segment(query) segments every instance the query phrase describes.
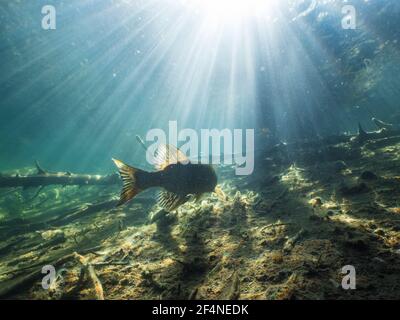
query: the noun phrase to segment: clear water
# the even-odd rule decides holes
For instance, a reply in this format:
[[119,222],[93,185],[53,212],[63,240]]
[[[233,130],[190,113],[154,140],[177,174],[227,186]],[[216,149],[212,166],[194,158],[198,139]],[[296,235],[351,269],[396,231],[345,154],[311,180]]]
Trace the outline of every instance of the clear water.
[[[110,158],[118,158],[141,168],[150,169],[143,150],[137,142],[136,135],[144,137],[151,128],[167,129],[169,121],[177,121],[179,129],[255,129],[255,151],[260,152],[274,145],[356,134],[359,122],[366,131],[377,130],[370,118],[374,117],[400,128],[400,2],[396,0],[288,0],[243,1],[203,0],[1,0],[0,5],[0,173],[33,173],[35,159],[48,171],[106,175],[117,172]],[[216,197],[208,198],[222,226],[208,231],[200,228],[207,224],[209,211],[203,209],[205,218],[182,214],[173,227],[178,244],[164,247],[150,257],[154,238],[146,238],[152,228],[147,225],[148,204],[143,201],[121,209],[105,208],[108,214],[98,213],[96,223],[105,225],[115,217],[125,219],[120,247],[143,240],[144,259],[138,258],[142,265],[159,258],[160,269],[169,256],[158,257],[158,253],[187,246],[189,254],[208,262],[201,254],[224,249],[224,259],[237,258],[249,263],[240,270],[252,272],[250,262],[267,253],[261,238],[254,242],[255,254],[250,250],[230,252],[233,245],[257,236],[258,228],[282,222],[297,226],[311,222],[308,216],[315,206],[307,203],[317,196],[331,202],[354,218],[336,223],[341,227],[359,220],[366,224],[372,221],[385,230],[385,221],[367,215],[360,218],[356,209],[346,210],[357,202],[336,200],[336,191],[346,179],[358,178],[364,169],[370,169],[368,162],[382,165],[377,174],[390,178],[400,175],[391,169],[398,167],[398,144],[385,152],[361,153],[371,157],[367,162],[351,162],[340,178],[336,172],[326,178],[324,172],[330,166],[321,159],[307,168],[320,171],[309,174],[297,166],[296,152],[280,162],[280,154],[257,156],[254,174],[246,180],[219,171],[219,178],[229,199],[221,202]],[[28,218],[37,229],[29,230],[30,240],[47,231],[40,224],[86,203],[114,199],[119,193],[119,186],[100,190],[89,187],[64,189],[50,186],[37,196],[35,190],[0,190],[0,251],[9,253],[1,258],[1,281],[14,281],[7,271],[15,266],[25,269],[36,260],[15,262],[9,247],[18,244],[23,232],[17,225]],[[397,184],[380,186],[369,199],[388,192],[377,207],[371,206],[363,211],[383,209],[398,213]],[[108,233],[89,231],[91,242],[78,242],[83,249],[119,235],[116,220],[109,223]],[[45,5],[53,5],[56,11],[56,29],[44,30],[41,24],[45,16],[41,11]],[[342,255],[326,265],[355,257],[373,262],[374,255],[348,253],[339,242],[336,252]],[[246,206],[252,207],[252,221],[248,225],[239,217],[229,218],[230,210],[235,214]],[[260,281],[252,287],[244,283],[250,298],[266,298]],[[190,243],[186,230],[197,229],[191,233],[211,240],[199,248]],[[182,285],[186,295],[204,280],[194,275]],[[383,240],[380,244],[400,249],[399,234]],[[82,225],[57,226],[68,236],[71,228],[85,228],[97,224],[85,221]],[[133,298],[158,298],[160,293],[145,290]],[[263,202],[271,214],[260,218],[255,208]],[[325,237],[310,227],[309,238],[325,242]],[[359,291],[354,297],[380,297],[377,292]],[[105,287],[107,297],[120,298],[107,281]],[[324,298],[324,292],[316,290],[316,296],[305,292],[303,298]],[[19,298],[44,298],[21,290]],[[70,236],[64,244],[76,251],[74,240]],[[203,249],[217,238],[221,244],[212,249]],[[286,205],[275,210],[272,205],[281,198]],[[386,297],[398,296],[398,290],[386,289]],[[160,244],[175,240],[166,232]],[[30,251],[26,247],[17,252],[22,258]],[[289,189],[288,193],[282,192],[273,181]],[[294,236],[299,231],[290,229],[287,238]],[[325,297],[336,298],[336,292],[328,292]],[[274,164],[266,169],[268,156]],[[354,23],[354,28],[345,28],[346,23]],[[326,250],[316,246],[310,252]],[[279,254],[268,260],[280,261]],[[253,273],[240,278],[252,279]],[[11,236],[1,235],[7,229]],[[393,280],[382,275],[389,284]],[[274,172],[282,163],[281,172]],[[178,275],[177,270],[166,274]],[[343,192],[354,192],[350,187]]]
[[[386,118],[398,110],[399,82],[399,36],[398,19],[400,8],[398,1],[352,1],[357,13],[357,30],[342,30],[342,1],[308,1],[272,1],[256,16],[235,17],[230,19],[218,12],[214,18],[209,17],[210,10],[176,0],[151,1],[3,1],[0,6],[2,31],[1,35],[0,138],[1,170],[30,166],[35,158],[54,169],[98,173],[113,170],[111,156],[143,162],[142,151],[135,142],[135,134],[145,135],[150,128],[167,128],[168,120],[177,120],[179,128],[268,128],[284,140],[318,134],[323,135],[356,130],[356,123],[363,120],[368,129],[371,125],[368,120],[373,116]],[[41,8],[47,4],[54,5],[57,13],[56,30],[43,30]],[[230,12],[226,4],[223,10]]]

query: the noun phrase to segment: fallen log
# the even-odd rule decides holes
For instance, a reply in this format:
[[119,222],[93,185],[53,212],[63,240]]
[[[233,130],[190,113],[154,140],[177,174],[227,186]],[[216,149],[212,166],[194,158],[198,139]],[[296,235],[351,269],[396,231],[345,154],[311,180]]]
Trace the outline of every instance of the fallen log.
[[33,175],[23,176],[17,175],[13,176],[0,174],[0,188],[8,188],[21,187],[25,188],[36,187],[41,187],[51,185],[77,185],[81,186],[92,185],[112,185],[120,183],[120,179],[117,173],[105,176],[101,175],[74,174],[70,172],[49,172],[41,168],[36,161],[37,174]]

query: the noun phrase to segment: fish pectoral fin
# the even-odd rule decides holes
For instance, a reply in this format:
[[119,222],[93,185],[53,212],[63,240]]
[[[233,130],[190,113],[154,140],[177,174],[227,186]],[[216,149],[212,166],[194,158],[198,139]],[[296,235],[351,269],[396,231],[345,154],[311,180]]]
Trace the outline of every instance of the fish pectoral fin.
[[182,204],[188,201],[188,197],[186,195],[182,196],[179,195],[175,193],[164,190],[159,193],[157,198],[158,204],[162,207],[167,211],[172,211]]

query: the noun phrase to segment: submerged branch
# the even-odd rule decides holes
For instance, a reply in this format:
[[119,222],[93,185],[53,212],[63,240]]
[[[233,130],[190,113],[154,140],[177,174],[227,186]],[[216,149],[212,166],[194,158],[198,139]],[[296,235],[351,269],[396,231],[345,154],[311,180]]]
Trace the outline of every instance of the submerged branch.
[[98,300],[104,300],[104,293],[102,284],[99,279],[96,273],[92,264],[88,262],[87,258],[75,252],[74,255],[75,259],[82,265],[82,275],[87,274],[93,285],[97,301]]
[[68,172],[48,172],[41,168],[36,161],[37,174],[33,175],[23,176],[18,175],[12,176],[0,174],[0,188],[10,188],[21,187],[25,188],[36,187],[42,187],[50,185],[77,185],[81,186],[92,185],[111,185],[118,184],[120,181],[118,174],[113,174],[104,176],[100,175],[75,174]]

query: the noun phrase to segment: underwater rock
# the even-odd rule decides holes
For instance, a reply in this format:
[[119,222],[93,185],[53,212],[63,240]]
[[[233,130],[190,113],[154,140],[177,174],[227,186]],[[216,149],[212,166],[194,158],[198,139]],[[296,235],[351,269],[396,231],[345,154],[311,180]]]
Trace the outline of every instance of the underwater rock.
[[261,183],[261,187],[264,188],[269,186],[274,185],[279,182],[281,178],[279,177],[281,176],[275,175],[276,176],[269,177],[265,179],[262,179],[265,181]]
[[162,285],[154,279],[154,273],[148,270],[143,270],[141,273],[142,281],[142,285],[146,287],[150,287],[157,291],[162,291],[165,289],[163,285]]
[[183,269],[182,270],[183,275],[188,276],[190,276],[194,274],[202,274],[208,269],[208,265],[206,261],[201,257],[195,257],[191,259],[189,259],[186,261],[182,261],[178,259],[172,259],[182,265]]
[[301,229],[297,234],[287,240],[283,248],[283,251],[286,253],[290,252],[298,241],[305,235],[308,233],[303,229]]
[[390,208],[387,210],[391,213],[396,214],[400,214],[400,207],[393,207],[395,208]]
[[359,251],[364,251],[368,250],[369,246],[366,240],[367,239],[352,239],[350,240],[346,240],[345,243],[344,243],[346,247]]
[[334,216],[336,214],[333,210],[329,210],[326,212],[327,216]]
[[169,224],[173,222],[175,217],[175,216],[171,214],[167,211],[162,209],[162,210],[157,211],[150,215],[149,219],[149,223],[157,223],[161,225]]
[[344,161],[340,160],[334,163],[334,167],[336,171],[341,171],[347,169],[348,166],[347,165]]
[[56,237],[60,239],[65,237],[65,235],[63,231],[59,229],[55,229],[57,230],[49,230],[41,233],[41,237],[45,240],[50,240],[56,238]]
[[366,180],[374,180],[378,179],[378,176],[374,173],[370,171],[363,171],[360,177],[361,179]]
[[309,221],[320,222],[325,221],[328,217],[313,213],[314,214],[311,214],[309,218],[311,220]]
[[282,253],[282,251],[278,250],[276,251],[274,251],[271,255],[271,261],[275,263],[279,264],[283,263],[284,259],[284,257]]
[[363,193],[370,191],[369,187],[364,183],[361,183],[353,185],[350,186],[344,185],[338,190],[340,191],[342,195],[346,196],[350,196],[358,194]]
[[297,280],[299,277],[297,273],[292,273],[286,282],[278,285],[272,285],[268,287],[265,293],[265,298],[269,300],[292,300],[296,298],[295,296],[296,284]]
[[377,229],[374,231],[374,235],[375,234],[379,236],[385,236],[386,234],[384,230],[382,229]]
[[321,207],[323,203],[321,199],[322,198],[316,197],[318,198],[315,198],[311,200],[310,201],[309,203],[311,204],[313,208],[320,207]]

